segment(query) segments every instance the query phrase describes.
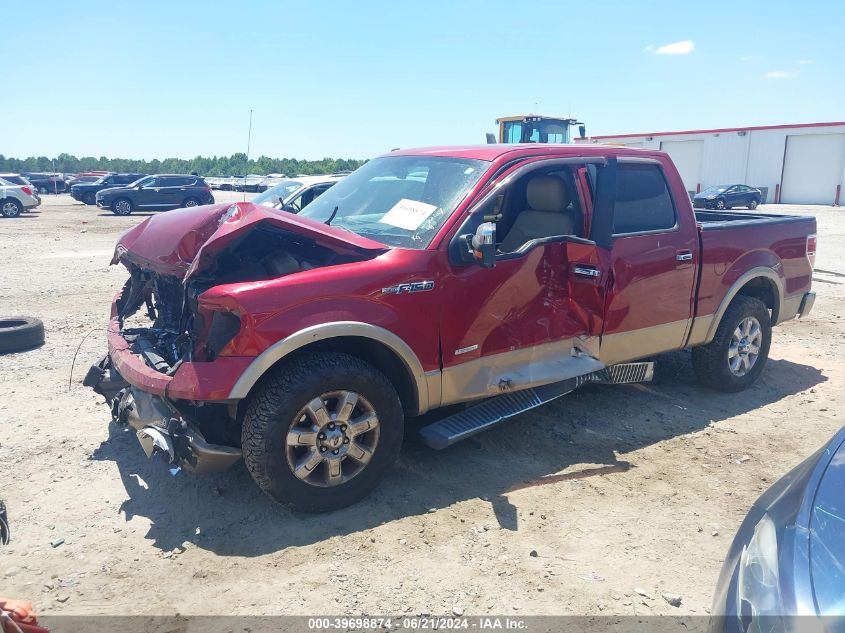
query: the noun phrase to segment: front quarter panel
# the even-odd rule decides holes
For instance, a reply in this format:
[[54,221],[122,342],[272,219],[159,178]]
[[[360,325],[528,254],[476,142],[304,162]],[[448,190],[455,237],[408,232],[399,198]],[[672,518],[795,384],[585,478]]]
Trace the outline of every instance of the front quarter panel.
[[[250,387],[266,369],[291,350],[284,342],[303,332],[313,332],[320,326],[336,324],[337,336],[359,335],[367,328],[351,328],[342,324],[356,323],[384,330],[397,347],[407,347],[414,358],[405,364],[417,374],[440,369],[439,339],[440,297],[437,251],[393,249],[371,260],[316,269],[272,280],[216,286],[202,294],[199,300],[200,310],[225,309],[236,311],[242,319],[241,331],[220,353],[224,356],[243,356],[256,357],[255,365],[233,390],[233,397],[243,397],[245,388]],[[299,345],[308,339],[297,339]],[[321,336],[327,331],[320,328]]]

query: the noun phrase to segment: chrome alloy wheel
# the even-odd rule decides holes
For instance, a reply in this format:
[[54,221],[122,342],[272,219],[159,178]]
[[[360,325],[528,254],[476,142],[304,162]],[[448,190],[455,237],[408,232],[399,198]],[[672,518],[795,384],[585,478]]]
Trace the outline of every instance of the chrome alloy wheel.
[[308,403],[296,416],[286,438],[286,455],[288,466],[296,477],[311,485],[319,487],[330,487],[345,483],[361,473],[370,461],[378,443],[380,431],[378,418],[373,407],[364,397],[352,391],[336,391],[324,394]]
[[760,324],[756,318],[749,316],[742,320],[735,329],[731,338],[728,353],[728,363],[731,373],[738,377],[746,375],[754,366],[759,356],[763,334]]

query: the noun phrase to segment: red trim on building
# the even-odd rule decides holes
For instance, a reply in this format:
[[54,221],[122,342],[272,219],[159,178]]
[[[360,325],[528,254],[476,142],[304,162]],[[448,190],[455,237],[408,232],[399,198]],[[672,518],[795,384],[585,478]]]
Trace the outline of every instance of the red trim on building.
[[824,127],[845,126],[845,121],[840,121],[836,122],[828,122],[812,123],[777,125],[722,128],[677,131],[669,132],[661,132],[611,135],[601,135],[588,137],[592,140],[644,137],[653,136],[661,136],[691,134],[714,133],[782,129]]

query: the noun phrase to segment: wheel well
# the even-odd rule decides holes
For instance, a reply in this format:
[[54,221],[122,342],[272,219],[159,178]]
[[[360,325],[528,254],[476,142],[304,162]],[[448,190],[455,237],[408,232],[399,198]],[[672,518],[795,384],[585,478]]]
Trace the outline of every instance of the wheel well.
[[748,296],[761,300],[771,311],[773,324],[777,323],[780,304],[777,287],[773,281],[765,277],[760,276],[753,279],[748,282],[738,291],[736,296]]
[[405,364],[397,354],[384,344],[369,338],[357,336],[327,338],[304,346],[298,349],[291,355],[285,356],[275,363],[265,374],[266,375],[280,364],[290,359],[292,355],[297,355],[316,352],[326,352],[345,353],[356,357],[370,364],[383,373],[394,386],[398,394],[405,412],[412,415],[418,411],[419,404],[414,381],[411,373]]

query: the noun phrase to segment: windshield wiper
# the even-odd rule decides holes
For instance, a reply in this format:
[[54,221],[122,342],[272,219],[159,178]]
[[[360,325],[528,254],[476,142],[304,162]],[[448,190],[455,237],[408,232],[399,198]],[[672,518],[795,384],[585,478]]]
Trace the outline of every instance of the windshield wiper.
[[329,225],[331,225],[331,223],[334,219],[338,211],[339,207],[335,206],[330,216],[325,222],[324,224]]

